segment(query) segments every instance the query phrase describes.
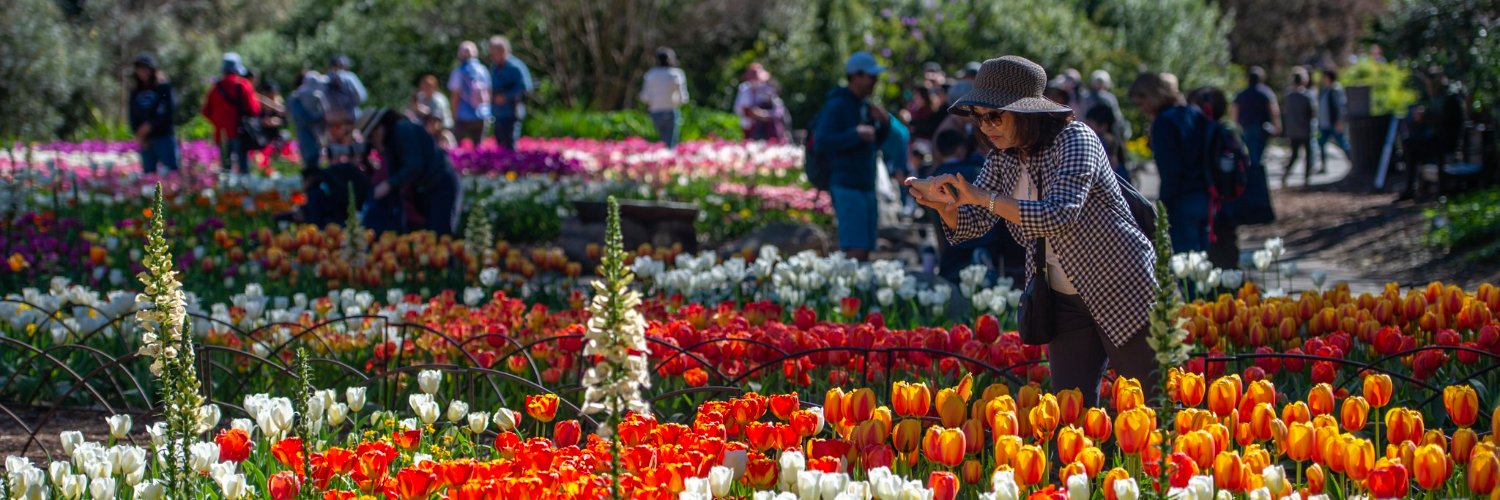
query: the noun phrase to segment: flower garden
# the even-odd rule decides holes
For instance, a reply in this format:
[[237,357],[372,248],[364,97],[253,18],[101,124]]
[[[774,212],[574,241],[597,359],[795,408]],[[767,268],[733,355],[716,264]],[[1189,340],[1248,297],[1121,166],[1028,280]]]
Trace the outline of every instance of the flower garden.
[[[1168,370],[1157,380],[1109,379],[1092,408],[1079,391],[1050,392],[1046,349],[1022,344],[1014,326],[1019,285],[966,270],[960,283],[936,283],[888,260],[862,264],[838,254],[788,253],[771,246],[749,254],[686,253],[672,248],[623,248],[617,223],[580,258],[550,244],[572,201],[623,197],[697,204],[704,235],[717,242],[779,220],[829,225],[828,202],[800,182],[800,149],[747,143],[692,142],[673,154],[641,141],[527,140],[515,152],[484,149],[454,152],[472,206],[461,238],[369,233],[356,225],[317,227],[272,222],[299,202],[296,179],[277,158],[253,178],[216,175],[212,148],[184,146],[195,176],[142,177],[126,146],[104,143],[15,147],[0,156],[4,265],[0,265],[0,426],[15,439],[0,487],[6,498],[368,498],[423,499],[534,498],[1071,499],[1500,498],[1500,319],[1500,290],[1491,285],[1352,290],[1341,284],[1285,291],[1279,240],[1256,253],[1255,271],[1213,270],[1201,255],[1162,256],[1157,274],[1168,286],[1153,316],[1153,344]],[[59,421],[79,410],[95,416],[86,426]]]

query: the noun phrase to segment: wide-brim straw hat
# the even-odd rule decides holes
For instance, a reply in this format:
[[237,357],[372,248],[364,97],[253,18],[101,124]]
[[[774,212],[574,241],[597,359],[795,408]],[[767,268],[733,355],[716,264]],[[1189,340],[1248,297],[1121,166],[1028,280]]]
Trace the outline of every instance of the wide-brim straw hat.
[[1072,112],[1071,108],[1042,97],[1047,84],[1046,71],[1038,64],[1019,56],[1005,56],[985,61],[981,66],[970,91],[950,107],[950,112],[962,116],[970,116],[972,107],[982,107],[1022,113],[1051,113]]

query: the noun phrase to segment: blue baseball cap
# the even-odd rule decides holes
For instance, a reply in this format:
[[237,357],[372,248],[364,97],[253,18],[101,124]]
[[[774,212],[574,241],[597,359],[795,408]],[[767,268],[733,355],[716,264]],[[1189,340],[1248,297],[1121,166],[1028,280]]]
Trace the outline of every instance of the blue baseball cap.
[[847,61],[845,67],[845,74],[859,74],[878,75],[885,71],[884,67],[879,65],[874,56],[868,52],[864,51],[858,51],[851,55]]

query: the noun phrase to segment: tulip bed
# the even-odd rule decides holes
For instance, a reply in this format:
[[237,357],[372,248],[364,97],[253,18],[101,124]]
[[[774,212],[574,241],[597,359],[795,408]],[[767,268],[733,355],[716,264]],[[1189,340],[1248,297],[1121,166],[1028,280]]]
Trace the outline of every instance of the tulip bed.
[[[1200,255],[1184,255],[1160,264],[1190,299],[1171,314],[1192,354],[1154,380],[1106,379],[1093,406],[1080,390],[1050,392],[1046,349],[1022,344],[1013,326],[1018,291],[977,268],[964,271],[959,284],[932,283],[893,262],[857,263],[840,255],[784,254],[774,247],[729,257],[645,246],[625,253],[616,238],[575,260],[543,243],[512,243],[472,224],[461,239],[423,234],[377,236],[354,227],[277,225],[269,217],[295,204],[295,190],[277,178],[168,179],[170,196],[148,205],[138,176],[71,178],[41,175],[9,189],[0,310],[0,421],[25,439],[6,461],[0,496],[11,498],[655,498],[953,499],[958,498],[1500,498],[1500,373],[1500,289],[1486,283],[1471,290],[1441,283],[1356,292],[1341,284],[1301,292],[1280,289],[1279,241],[1256,253],[1253,273],[1212,269]],[[523,173],[502,168],[466,180],[477,206],[497,207],[535,192],[538,206],[629,189],[647,193],[707,182],[793,188],[794,164],[761,147],[702,142],[670,157],[644,143],[553,140],[528,145],[577,173]],[[622,358],[642,361],[634,412],[600,413],[599,389],[620,387],[597,370]],[[161,368],[179,346],[190,348],[194,384],[184,400],[177,365]],[[60,426],[53,418],[61,409],[97,410],[99,424]],[[601,332],[636,330],[640,339],[626,350],[601,349]],[[161,325],[180,316],[186,344],[163,343]],[[166,398],[192,402],[184,413]]]

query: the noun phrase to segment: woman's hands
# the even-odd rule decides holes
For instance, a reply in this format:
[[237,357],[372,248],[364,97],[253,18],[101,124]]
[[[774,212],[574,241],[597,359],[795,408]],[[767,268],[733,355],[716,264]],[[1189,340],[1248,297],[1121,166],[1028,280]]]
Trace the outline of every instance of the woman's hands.
[[919,204],[934,209],[938,213],[947,227],[958,227],[958,208],[965,204],[966,200],[972,199],[972,192],[974,188],[961,177],[956,175],[947,174],[926,179],[908,178],[904,184],[911,187],[914,200]]

